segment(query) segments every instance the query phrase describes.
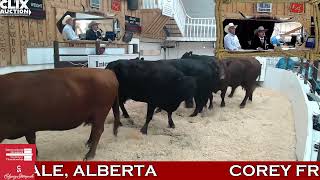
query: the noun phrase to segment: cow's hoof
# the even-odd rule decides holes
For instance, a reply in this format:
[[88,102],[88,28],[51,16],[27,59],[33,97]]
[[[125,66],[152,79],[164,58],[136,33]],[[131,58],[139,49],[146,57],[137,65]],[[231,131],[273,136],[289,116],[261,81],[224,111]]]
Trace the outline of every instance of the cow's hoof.
[[144,128],[143,127],[140,131],[142,134],[147,135],[147,130]]
[[225,107],[225,103],[221,103],[220,107]]
[[234,96],[232,95],[227,96],[230,98],[231,98]]
[[189,117],[193,117],[197,116],[198,113],[194,113],[189,116]]
[[211,110],[213,109],[213,105],[210,105],[208,109]]
[[171,126],[169,123],[169,128],[175,129],[173,128],[175,128],[175,124],[171,124]]
[[131,117],[127,114],[123,114],[123,117],[125,118],[129,118]]
[[163,110],[159,108],[155,111],[155,113],[159,113]]
[[95,154],[93,153],[88,152],[84,158],[83,161],[87,161],[92,160],[95,156]]
[[240,108],[241,109],[245,108],[245,105],[242,105],[241,103]]
[[92,144],[92,142],[88,140],[86,143],[86,147],[89,148],[91,148]]
[[134,121],[130,118],[129,120],[128,118],[128,122],[132,125],[134,125]]

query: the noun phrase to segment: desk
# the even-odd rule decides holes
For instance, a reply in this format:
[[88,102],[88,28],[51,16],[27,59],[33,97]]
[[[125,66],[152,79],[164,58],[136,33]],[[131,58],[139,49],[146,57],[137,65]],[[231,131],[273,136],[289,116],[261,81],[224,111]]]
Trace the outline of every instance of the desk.
[[274,50],[273,49],[265,50],[260,50],[246,49],[239,49],[241,50],[233,51],[228,51],[228,52],[233,53],[237,53],[240,52],[238,53],[249,52],[273,52]]

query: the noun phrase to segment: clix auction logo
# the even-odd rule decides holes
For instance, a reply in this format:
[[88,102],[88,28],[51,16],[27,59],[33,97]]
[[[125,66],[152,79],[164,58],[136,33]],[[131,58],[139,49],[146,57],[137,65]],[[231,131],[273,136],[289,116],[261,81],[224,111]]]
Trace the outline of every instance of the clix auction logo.
[[0,16],[29,16],[31,13],[31,11],[27,5],[27,4],[29,0],[0,0]]

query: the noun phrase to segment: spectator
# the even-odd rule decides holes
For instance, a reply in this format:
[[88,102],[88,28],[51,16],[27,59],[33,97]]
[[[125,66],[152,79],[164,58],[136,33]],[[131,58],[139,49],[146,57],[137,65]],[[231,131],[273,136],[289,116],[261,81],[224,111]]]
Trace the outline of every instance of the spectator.
[[70,15],[66,15],[62,21],[62,24],[65,25],[62,32],[63,36],[65,40],[80,40],[80,39],[76,34],[73,28],[74,22],[74,17],[73,19]]
[[270,38],[271,43],[274,47],[282,45],[280,44],[281,40],[281,37],[279,31],[279,29],[278,28],[274,28],[274,30],[271,36],[271,40]]
[[227,34],[224,38],[224,46],[226,50],[235,51],[241,49],[241,44],[240,46],[239,40],[237,36],[236,34],[235,36],[235,31],[237,27],[237,25],[232,24],[234,23],[230,23],[226,26],[225,26],[224,30]]
[[255,34],[251,45],[252,49],[261,50],[273,49],[273,47],[271,46],[269,46],[269,41],[266,36],[265,33],[265,32],[269,30],[267,28],[266,30],[263,26],[259,26],[258,29],[255,30],[254,34]]
[[89,40],[93,40],[102,39],[102,36],[100,31],[98,31],[99,29],[98,25],[100,24],[95,21],[92,21],[88,26],[89,29],[86,32],[86,39]]

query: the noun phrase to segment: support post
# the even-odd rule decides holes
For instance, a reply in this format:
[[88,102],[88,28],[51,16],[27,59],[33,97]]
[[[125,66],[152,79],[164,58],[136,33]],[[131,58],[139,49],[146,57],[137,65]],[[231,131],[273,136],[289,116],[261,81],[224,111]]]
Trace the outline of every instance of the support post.
[[54,53],[54,68],[57,68],[60,61],[59,52],[59,42],[58,41],[54,41],[53,43]]
[[307,84],[307,82],[309,78],[308,74],[309,76],[309,65],[310,61],[308,60],[305,65],[305,71],[304,84]]
[[311,85],[312,83],[312,87],[313,93],[315,93],[317,86],[317,82],[318,68],[319,62],[318,60],[313,62],[312,71],[312,80],[313,78]]
[[304,59],[300,58],[300,66],[298,74],[302,74],[303,64],[304,66],[303,61],[303,60]]
[[96,55],[100,55],[99,48],[100,50],[100,41],[96,41],[95,46],[96,51]]

